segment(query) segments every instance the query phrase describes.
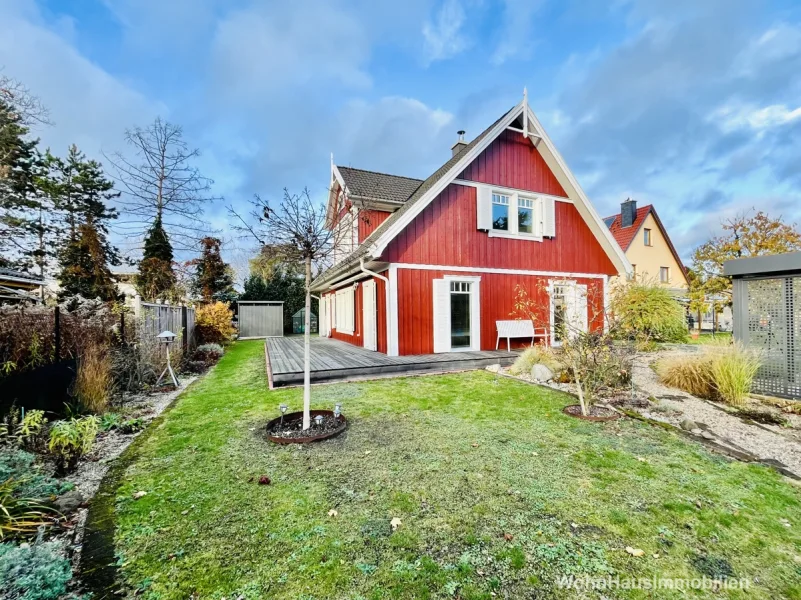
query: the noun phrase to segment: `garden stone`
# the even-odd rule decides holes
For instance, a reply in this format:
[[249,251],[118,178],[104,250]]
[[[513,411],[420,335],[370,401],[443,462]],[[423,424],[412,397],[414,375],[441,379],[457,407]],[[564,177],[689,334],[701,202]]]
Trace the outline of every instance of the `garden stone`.
[[683,419],[680,424],[681,429],[688,431],[692,431],[698,429],[699,429],[698,425],[693,421],[689,419]]
[[57,510],[63,514],[67,515],[75,511],[83,504],[85,500],[81,492],[76,489],[74,489],[63,494],[56,499],[54,503]]
[[715,438],[715,436],[707,431],[703,431],[702,430],[701,435],[704,439],[710,440],[714,440]]
[[489,372],[496,373],[500,372],[501,368],[501,364],[493,364],[487,366],[486,369]]
[[552,380],[554,376],[553,372],[546,366],[542,364],[535,364],[531,370],[531,379],[536,381],[547,382]]

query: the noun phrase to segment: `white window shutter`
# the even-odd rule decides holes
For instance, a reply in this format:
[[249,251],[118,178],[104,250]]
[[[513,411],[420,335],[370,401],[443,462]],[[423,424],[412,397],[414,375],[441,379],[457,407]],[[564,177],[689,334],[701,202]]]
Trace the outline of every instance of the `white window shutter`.
[[542,198],[543,205],[544,219],[544,228],[543,235],[547,237],[555,237],[556,232],[555,213],[555,200],[552,198]]
[[448,352],[451,348],[450,335],[450,281],[442,279],[435,279],[433,282],[433,319],[434,339],[433,341],[434,353]]
[[490,230],[492,227],[492,191],[490,187],[486,186],[480,186],[476,188],[477,210],[477,229],[486,230]]

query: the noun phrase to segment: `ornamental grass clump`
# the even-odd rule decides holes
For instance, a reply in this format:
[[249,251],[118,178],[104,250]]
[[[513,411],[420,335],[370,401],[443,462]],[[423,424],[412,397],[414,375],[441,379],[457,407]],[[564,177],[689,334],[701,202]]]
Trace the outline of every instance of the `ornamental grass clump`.
[[529,374],[534,364],[542,364],[555,373],[564,369],[564,367],[557,358],[553,352],[549,349],[538,346],[534,346],[525,350],[515,361],[508,371],[513,375]]
[[722,401],[737,407],[744,405],[750,392],[753,381],[760,367],[759,357],[738,343],[726,346],[718,345],[708,348],[703,354],[671,358],[657,363],[657,372],[662,383],[679,389],[698,397]]
[[100,414],[106,411],[113,387],[112,362],[108,349],[97,345],[93,345],[87,348],[79,358],[77,375],[75,385],[75,395],[83,407],[88,411],[95,414]]
[[717,394],[721,400],[736,407],[743,406],[748,398],[754,378],[760,367],[760,362],[754,354],[738,342],[715,354],[711,362],[711,370],[712,378]]

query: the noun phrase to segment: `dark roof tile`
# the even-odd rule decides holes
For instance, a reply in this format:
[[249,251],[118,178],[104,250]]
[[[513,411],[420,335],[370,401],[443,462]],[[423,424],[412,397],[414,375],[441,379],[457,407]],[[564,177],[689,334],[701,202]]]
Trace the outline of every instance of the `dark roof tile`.
[[347,187],[352,195],[365,198],[401,203],[406,202],[422,182],[422,180],[400,176],[392,175],[348,167],[338,166],[339,171],[343,178]]

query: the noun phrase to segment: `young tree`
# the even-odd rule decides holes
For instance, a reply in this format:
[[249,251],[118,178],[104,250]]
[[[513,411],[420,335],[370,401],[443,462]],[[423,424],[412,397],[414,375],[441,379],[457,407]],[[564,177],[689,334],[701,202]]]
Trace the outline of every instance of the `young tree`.
[[211,237],[205,237],[200,242],[202,249],[200,258],[190,262],[195,266],[195,274],[192,280],[192,291],[201,297],[204,302],[209,303],[215,300],[226,300],[233,292],[233,279],[230,272],[230,268],[222,259],[220,249],[222,241],[217,238]]
[[69,242],[61,254],[61,270],[59,276],[61,290],[59,294],[60,298],[78,295],[92,299],[98,298],[104,301],[114,301],[118,295],[114,281],[108,265],[109,245],[101,233],[90,218],[86,223],[78,225],[75,238]]
[[252,203],[254,209],[247,220],[230,205],[229,213],[240,222],[237,228],[255,237],[268,255],[279,257],[286,262],[303,263],[305,272],[304,383],[304,412],[302,428],[306,431],[310,426],[310,330],[312,265],[324,262],[336,246],[336,229],[326,228],[325,207],[313,202],[307,188],[299,195],[291,194],[285,188],[283,198],[275,208],[257,195]]
[[801,236],[794,223],[785,224],[780,217],[774,220],[761,210],[752,215],[745,213],[722,222],[723,235],[714,237],[694,250],[693,257],[693,269],[701,281],[701,287],[707,296],[722,294],[731,300],[731,281],[723,275],[723,262],[733,259],[779,254],[801,250]]
[[117,152],[109,160],[116,171],[118,180],[124,191],[123,202],[124,212],[127,218],[122,224],[129,237],[140,237],[158,221],[179,249],[195,250],[198,238],[207,234],[208,226],[203,219],[204,205],[216,199],[210,195],[212,180],[201,175],[198,168],[191,164],[200,154],[198,149],[190,150],[184,139],[181,127],[157,118],[150,126],[126,131],[126,141],[133,149],[139,161],[134,161]]
[[169,299],[175,296],[176,276],[172,266],[173,258],[173,251],[167,234],[162,225],[161,218],[157,217],[145,236],[143,257],[139,264],[139,269],[135,281],[136,288],[145,299]]

